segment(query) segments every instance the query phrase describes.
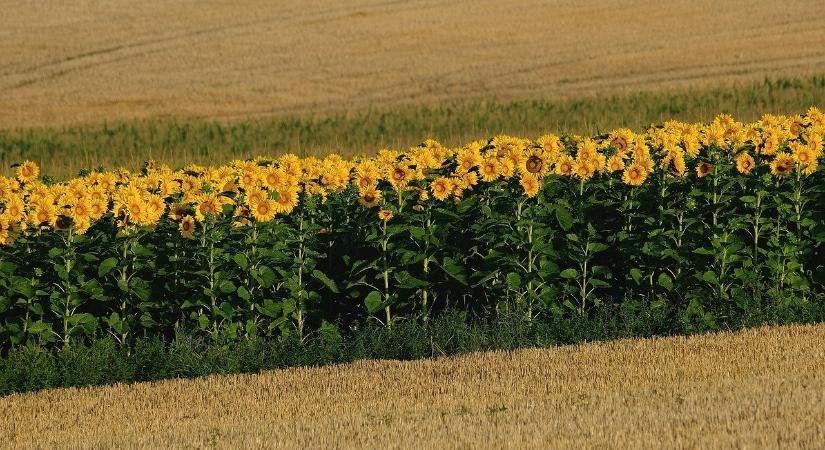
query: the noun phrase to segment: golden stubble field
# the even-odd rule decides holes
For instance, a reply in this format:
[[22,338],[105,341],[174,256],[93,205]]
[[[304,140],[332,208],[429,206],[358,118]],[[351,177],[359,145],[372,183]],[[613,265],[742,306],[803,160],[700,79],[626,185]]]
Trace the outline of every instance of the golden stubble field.
[[746,1],[676,0],[666,2],[635,0],[606,0],[595,4],[570,0],[509,2],[486,0],[435,1],[313,0],[291,2],[206,0],[202,1],[116,0],[71,2],[4,0],[0,4],[0,128],[48,126],[162,116],[236,119],[290,112],[320,113],[401,104],[431,103],[460,99],[508,100],[514,98],[552,98],[762,78],[766,75],[794,75],[825,70],[825,2],[757,0]]
[[0,398],[0,446],[11,448],[134,448],[275,448],[390,448],[397,447],[464,448],[478,447],[671,448],[820,448],[825,440],[825,325],[763,328],[736,333],[648,340],[626,340],[555,348],[472,354],[456,358],[407,362],[369,361],[319,368],[298,368],[255,375],[221,376],[126,386],[55,390]]

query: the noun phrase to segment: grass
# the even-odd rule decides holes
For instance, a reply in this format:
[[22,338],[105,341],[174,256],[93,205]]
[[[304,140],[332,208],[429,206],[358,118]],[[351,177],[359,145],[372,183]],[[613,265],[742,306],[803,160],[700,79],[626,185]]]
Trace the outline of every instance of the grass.
[[45,173],[60,178],[72,177],[82,168],[104,166],[137,168],[145,160],[153,158],[177,166],[193,163],[223,163],[230,159],[286,152],[320,155],[333,151],[348,155],[372,152],[382,147],[403,148],[418,144],[428,136],[454,146],[500,133],[535,137],[545,132],[569,132],[588,135],[623,126],[637,129],[672,118],[688,121],[706,121],[719,113],[731,113],[741,120],[753,120],[765,113],[797,114],[815,105],[825,109],[825,75],[797,78],[780,78],[713,88],[696,88],[654,93],[642,92],[626,95],[584,97],[572,100],[552,101],[526,100],[501,103],[474,101],[446,103],[440,106],[401,106],[316,116],[295,115],[235,122],[193,121],[158,119],[83,125],[63,128],[35,128],[0,131],[0,173],[11,174],[11,164],[27,159],[33,160],[42,166]]
[[672,448],[815,447],[825,440],[825,325],[770,327],[689,337],[634,339],[553,348],[469,354],[455,358],[412,361],[365,361],[319,368],[295,368],[252,375],[213,376],[194,380],[172,380],[123,386],[62,389],[0,398],[4,419],[0,424],[0,438],[10,447],[228,448],[313,447],[424,447],[428,448],[505,447],[525,448],[572,447]]

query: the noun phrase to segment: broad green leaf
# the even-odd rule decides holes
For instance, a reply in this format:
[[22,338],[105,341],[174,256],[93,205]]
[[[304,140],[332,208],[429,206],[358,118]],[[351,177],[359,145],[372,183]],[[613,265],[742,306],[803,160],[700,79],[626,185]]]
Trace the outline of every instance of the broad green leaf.
[[577,270],[572,268],[569,268],[562,271],[561,271],[560,275],[562,278],[569,279],[578,278],[579,274]]
[[372,291],[364,298],[364,303],[367,309],[370,314],[374,314],[382,309],[382,296],[380,292],[376,291]]

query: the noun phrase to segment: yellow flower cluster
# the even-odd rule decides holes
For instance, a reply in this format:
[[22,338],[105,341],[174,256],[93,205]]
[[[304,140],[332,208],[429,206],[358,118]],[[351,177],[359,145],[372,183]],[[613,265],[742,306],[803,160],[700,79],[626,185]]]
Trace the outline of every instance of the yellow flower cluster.
[[[301,196],[319,196],[323,202],[329,193],[356,186],[361,206],[371,209],[382,204],[382,189],[417,193],[419,201],[459,199],[480,183],[495,183],[516,178],[526,197],[536,196],[545,178],[552,175],[588,180],[598,175],[618,174],[625,185],[640,186],[656,169],[665,176],[688,177],[688,163],[693,164],[697,178],[713,174],[718,163],[728,161],[742,174],[750,173],[760,164],[768,165],[772,174],[782,177],[795,171],[808,175],[815,172],[823,152],[825,114],[812,107],[804,115],[790,116],[766,115],[754,123],[739,123],[728,115],[719,115],[709,124],[693,124],[670,121],[639,134],[624,128],[596,138],[575,136],[561,137],[549,134],[534,140],[503,136],[473,142],[461,148],[448,148],[431,139],[407,151],[382,150],[375,156],[346,160],[337,155],[302,158],[288,154],[275,159],[257,158],[216,167],[189,166],[177,171],[150,161],[140,174],[122,170],[94,173],[50,186],[40,181],[40,169],[29,160],[18,166],[14,177],[0,177],[0,244],[12,242],[20,233],[36,233],[49,230],[71,229],[73,233],[84,234],[94,221],[110,213],[119,228],[153,227],[163,220],[175,221],[183,237],[191,237],[201,222],[229,215],[234,225],[240,227],[292,213]],[[390,220],[386,212],[381,219]]]

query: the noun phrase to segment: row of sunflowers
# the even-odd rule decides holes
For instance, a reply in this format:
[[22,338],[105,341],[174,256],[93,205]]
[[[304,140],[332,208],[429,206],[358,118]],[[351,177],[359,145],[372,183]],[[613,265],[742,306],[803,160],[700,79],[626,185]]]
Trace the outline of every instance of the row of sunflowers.
[[165,217],[179,223],[182,236],[191,237],[198,224],[210,216],[221,216],[226,205],[232,206],[236,226],[272,221],[277,215],[289,214],[297,205],[300,195],[325,197],[355,184],[360,192],[359,204],[368,208],[381,206],[383,189],[415,191],[421,200],[459,200],[480,183],[494,183],[516,177],[527,197],[534,197],[549,174],[585,180],[600,176],[618,176],[626,185],[641,186],[654,170],[676,177],[687,177],[689,163],[698,178],[709,176],[720,158],[733,160],[739,173],[747,175],[759,164],[767,165],[774,176],[786,176],[797,170],[808,176],[816,171],[823,151],[825,114],[813,107],[806,114],[791,117],[768,115],[756,122],[744,124],[722,114],[706,125],[670,121],[639,134],[624,128],[596,138],[547,134],[535,140],[503,136],[473,142],[461,148],[448,148],[431,139],[407,151],[381,150],[376,157],[363,157],[348,161],[334,154],[322,159],[287,154],[276,159],[261,157],[217,167],[189,166],[177,171],[150,161],[142,173],[94,171],[63,183],[47,185],[39,181],[40,169],[29,160],[16,167],[16,178],[0,177],[0,243],[10,244],[18,233],[73,228],[75,233],[84,233],[94,221],[110,213],[121,228],[152,226]]
[[54,345],[107,333],[125,344],[139,332],[168,335],[183,326],[214,336],[306,334],[326,324],[372,319],[389,326],[401,319],[427,319],[433,312],[456,307],[484,312],[519,306],[528,320],[538,314],[584,314],[600,304],[639,301],[681,305],[700,321],[706,308],[747,311],[756,300],[788,303],[822,301],[825,186],[817,166],[822,157],[825,115],[815,107],[797,116],[767,115],[749,124],[721,114],[707,125],[669,121],[640,132],[620,128],[600,136],[544,135],[534,140],[500,135],[452,149],[430,139],[406,151],[382,149],[376,155],[345,159],[337,155],[302,158],[289,154],[274,158],[260,157],[215,167],[192,165],[177,170],[149,161],[140,172],[88,170],[71,180],[52,183],[31,160],[16,166],[14,175],[0,180],[0,346],[31,344]]

